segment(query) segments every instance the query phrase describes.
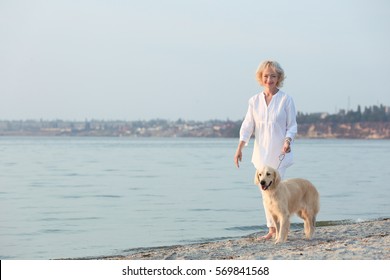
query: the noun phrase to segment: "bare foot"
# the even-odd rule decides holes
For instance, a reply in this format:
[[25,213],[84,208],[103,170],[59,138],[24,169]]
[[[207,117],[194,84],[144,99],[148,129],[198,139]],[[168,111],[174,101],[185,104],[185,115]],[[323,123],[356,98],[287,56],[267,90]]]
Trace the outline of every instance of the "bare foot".
[[258,238],[258,240],[268,240],[272,238],[274,234],[275,233],[270,232],[269,233],[265,235]]
[[268,240],[272,238],[276,232],[274,228],[269,228],[269,232],[265,235],[258,238],[260,240]]

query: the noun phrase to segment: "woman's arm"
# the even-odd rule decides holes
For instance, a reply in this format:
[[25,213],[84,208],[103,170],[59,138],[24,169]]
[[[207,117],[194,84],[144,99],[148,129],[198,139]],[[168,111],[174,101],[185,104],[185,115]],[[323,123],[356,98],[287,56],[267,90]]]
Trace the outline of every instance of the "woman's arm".
[[291,151],[291,144],[293,141],[297,132],[297,128],[296,115],[295,105],[293,100],[290,96],[286,105],[287,120],[286,127],[286,132],[285,141],[281,152],[288,153]]
[[297,129],[296,112],[294,102],[292,98],[290,97],[286,105],[287,120],[286,127],[286,133],[285,137],[288,138],[290,138],[290,142],[293,142],[296,134],[297,134]]
[[254,129],[253,109],[253,105],[250,99],[248,109],[244,120],[241,126],[240,131],[240,140],[234,157],[234,161],[237,167],[238,168],[239,168],[239,164],[242,160],[242,150],[244,146],[246,146],[250,139],[253,133]]

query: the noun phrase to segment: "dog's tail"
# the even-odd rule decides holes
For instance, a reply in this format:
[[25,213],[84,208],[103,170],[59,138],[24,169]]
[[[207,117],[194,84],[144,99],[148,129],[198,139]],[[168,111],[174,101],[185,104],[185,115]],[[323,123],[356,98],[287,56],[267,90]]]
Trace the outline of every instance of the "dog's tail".
[[312,221],[312,225],[315,230],[316,227],[316,216],[313,216]]
[[315,198],[313,202],[313,207],[314,213],[312,221],[314,228],[316,224],[316,216],[318,213],[320,209],[320,197],[318,192],[316,188],[313,185],[315,192]]

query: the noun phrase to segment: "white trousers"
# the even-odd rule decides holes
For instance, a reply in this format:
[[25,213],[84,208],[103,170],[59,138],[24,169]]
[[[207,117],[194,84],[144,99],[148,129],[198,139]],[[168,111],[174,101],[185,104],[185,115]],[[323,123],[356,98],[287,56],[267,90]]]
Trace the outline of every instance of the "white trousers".
[[[263,199],[263,205],[265,212],[266,219],[267,225],[268,228],[272,227],[276,227],[275,223],[272,217],[272,216],[265,206],[264,202],[264,198],[262,195]],[[280,167],[278,170],[279,173],[282,180],[283,180],[286,171],[286,167]]]

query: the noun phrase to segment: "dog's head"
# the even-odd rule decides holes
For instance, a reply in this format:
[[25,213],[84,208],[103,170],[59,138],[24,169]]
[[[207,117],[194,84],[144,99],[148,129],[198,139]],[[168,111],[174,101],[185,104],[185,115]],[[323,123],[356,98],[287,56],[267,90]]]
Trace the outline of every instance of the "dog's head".
[[261,169],[257,170],[255,176],[255,184],[259,186],[264,191],[271,189],[278,185],[280,182],[281,178],[278,171],[272,167],[266,166]]

